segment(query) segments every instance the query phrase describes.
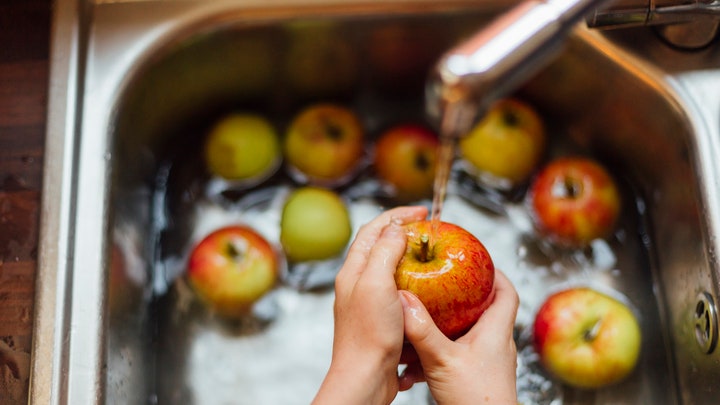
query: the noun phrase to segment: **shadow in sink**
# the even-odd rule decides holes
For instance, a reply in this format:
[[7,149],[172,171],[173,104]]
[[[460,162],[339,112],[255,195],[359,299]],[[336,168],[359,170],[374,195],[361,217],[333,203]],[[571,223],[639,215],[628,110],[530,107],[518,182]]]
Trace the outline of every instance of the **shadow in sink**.
[[[265,115],[281,133],[299,108],[320,100],[348,105],[359,113],[371,139],[387,126],[402,122],[425,122],[422,93],[427,72],[442,51],[487,21],[488,12],[449,9],[439,13],[365,13],[360,17],[235,20],[226,17],[216,24],[198,24],[163,43],[134,70],[117,99],[112,120],[112,257],[107,287],[108,311],[106,398],[107,403],[309,403],[326,370],[332,343],[332,278],[338,261],[311,270],[320,276],[298,281],[290,265],[280,284],[260,303],[254,315],[238,324],[223,323],[203,308],[183,281],[188,252],[202,236],[221,224],[244,222],[261,228],[270,241],[277,243],[278,205],[286,191],[298,184],[283,167],[266,182],[248,189],[213,190],[200,152],[210,125],[230,111],[250,111]],[[548,125],[551,142],[550,155],[577,153],[591,155],[605,164],[620,181],[624,197],[622,222],[611,239],[596,242],[588,255],[552,258],[536,250],[522,202],[507,202],[501,215],[451,192],[443,215],[445,221],[462,223],[487,245],[498,267],[508,274],[522,296],[517,322],[520,399],[530,403],[674,403],[686,398],[678,389],[679,345],[691,346],[681,315],[695,298],[707,268],[693,154],[692,127],[663,82],[625,62],[625,58],[595,34],[580,30],[574,34],[557,60],[516,93],[538,108]],[[538,366],[528,335],[534,312],[546,295],[566,285],[590,285],[625,295],[640,318],[644,344],[637,369],[620,385],[592,391],[575,390],[556,383]],[[350,202],[354,229],[388,206],[386,200],[377,197],[370,166],[350,184],[338,189]],[[395,403],[431,403],[425,388],[421,386],[398,396]]]

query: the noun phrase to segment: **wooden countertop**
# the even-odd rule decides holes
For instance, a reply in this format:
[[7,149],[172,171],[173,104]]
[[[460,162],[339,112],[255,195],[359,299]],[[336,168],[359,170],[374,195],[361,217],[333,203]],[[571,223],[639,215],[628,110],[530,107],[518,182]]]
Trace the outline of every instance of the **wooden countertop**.
[[28,383],[33,320],[33,305],[38,247],[38,236],[47,105],[49,38],[51,15],[51,0],[3,0],[0,4],[0,403],[7,405],[27,403]]

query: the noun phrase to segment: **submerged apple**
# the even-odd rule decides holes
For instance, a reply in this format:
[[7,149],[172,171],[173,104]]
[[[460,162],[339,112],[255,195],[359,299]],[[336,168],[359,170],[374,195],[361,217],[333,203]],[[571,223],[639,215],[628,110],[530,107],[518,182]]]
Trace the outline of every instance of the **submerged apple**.
[[439,148],[439,140],[437,134],[423,126],[414,124],[403,124],[392,127],[381,134],[376,143],[374,157],[375,169],[380,179],[391,185],[398,201],[406,202],[431,197],[432,193]]
[[616,383],[627,377],[635,367],[640,353],[641,341],[641,331],[636,318],[627,305],[615,298],[586,287],[577,287],[561,291],[548,297],[537,313],[534,325],[534,341],[536,350],[544,367],[566,384],[583,388],[597,388]]
[[244,315],[256,301],[273,288],[278,278],[279,270],[279,259],[275,250],[269,242],[252,228],[241,225],[234,225],[218,229],[208,235],[198,243],[192,251],[189,259],[187,277],[191,286],[204,303],[221,315],[232,318]]
[[536,228],[542,236],[561,246],[574,248],[586,246],[595,239],[609,236],[614,229],[621,209],[621,196],[616,183],[603,166],[590,159],[578,157],[564,157],[553,160],[536,175],[527,194],[530,212]]
[[491,303],[494,293],[495,268],[492,260],[484,245],[472,234],[459,226],[445,222],[440,222],[434,231],[432,221],[426,220],[413,223],[407,225],[407,249],[399,264],[395,273],[395,280],[399,289],[410,291],[417,296],[424,305],[440,330],[447,336],[454,339],[459,337],[473,326],[480,316]]

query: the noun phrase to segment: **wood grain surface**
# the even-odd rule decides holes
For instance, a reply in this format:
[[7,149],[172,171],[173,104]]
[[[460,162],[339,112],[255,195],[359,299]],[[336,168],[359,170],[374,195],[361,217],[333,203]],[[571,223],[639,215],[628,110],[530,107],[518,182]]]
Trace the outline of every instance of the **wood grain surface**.
[[27,399],[33,317],[33,304],[38,246],[38,232],[47,105],[48,62],[50,37],[51,1],[1,0],[0,5],[0,404],[25,404]]

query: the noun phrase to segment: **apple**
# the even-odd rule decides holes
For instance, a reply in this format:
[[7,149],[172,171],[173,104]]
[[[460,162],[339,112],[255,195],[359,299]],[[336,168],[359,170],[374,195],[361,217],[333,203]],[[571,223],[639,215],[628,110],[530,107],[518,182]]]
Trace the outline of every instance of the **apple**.
[[433,230],[433,221],[423,220],[406,225],[407,235],[407,248],[397,267],[395,274],[396,285],[400,289],[409,291],[416,295],[425,306],[437,326],[444,334],[452,339],[458,338],[473,326],[491,302],[494,294],[495,268],[491,257],[482,243],[468,231],[454,224],[439,221]]
[[629,375],[637,363],[641,346],[641,331],[637,320],[630,308],[620,300],[586,287],[574,287],[553,294],[547,298],[537,313],[533,327],[534,346],[539,356],[540,362],[549,372],[568,385],[583,388],[599,388],[619,382]]
[[296,262],[327,259],[338,255],[343,252],[351,236],[352,230],[350,216],[346,205],[339,195],[331,190],[310,186],[297,189],[289,195],[284,205],[281,216],[280,233],[281,244],[289,261]]
[[254,303],[273,288],[279,278],[280,262],[277,252],[269,242],[255,230],[245,225],[232,225],[215,230],[205,237],[192,249],[188,263],[187,276],[189,283],[201,300],[222,316],[233,318],[242,316],[247,313]]
[[331,186],[343,183],[351,178],[360,164],[364,151],[364,142],[365,134],[364,129],[357,115],[349,109],[338,105],[324,103],[309,106],[298,114],[289,125],[284,142],[284,154],[292,173],[299,173],[307,182],[318,185]]
[[432,131],[422,126],[414,124],[403,124],[391,128],[382,133],[376,142],[374,152],[374,159],[375,169],[380,179],[392,186],[398,200],[405,202],[431,197],[432,195],[436,163],[438,157],[439,145],[438,136]]
[[601,165],[591,159],[579,157],[562,157],[554,160],[544,167],[536,176],[530,186],[527,196],[529,208],[534,225],[540,234],[559,246],[574,248],[587,246],[592,240],[608,236],[613,231],[619,215],[621,206],[621,196],[615,181]]
[[546,141],[546,133],[542,119],[529,104],[514,98],[506,98],[494,103],[487,113],[459,143],[460,156],[468,163],[468,169],[489,185],[493,185],[503,189],[509,189],[527,180],[539,165],[545,149]]
[[207,137],[204,150],[207,167],[214,174],[226,179],[256,183],[261,181],[273,174],[278,168],[282,159],[280,144],[277,133],[271,124],[263,117],[255,114],[235,113],[221,118],[212,128]]

